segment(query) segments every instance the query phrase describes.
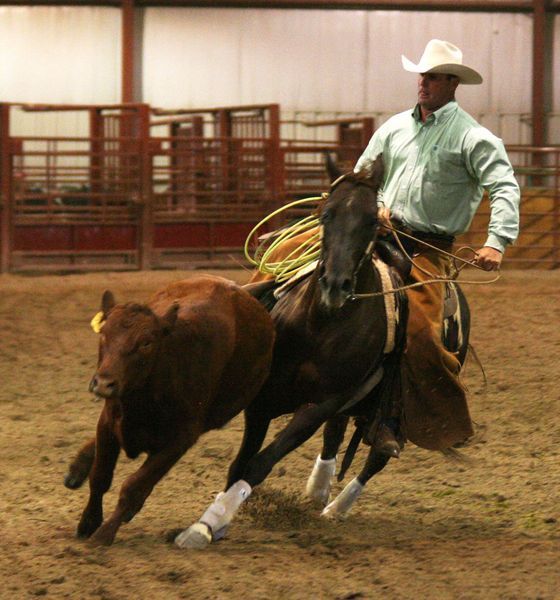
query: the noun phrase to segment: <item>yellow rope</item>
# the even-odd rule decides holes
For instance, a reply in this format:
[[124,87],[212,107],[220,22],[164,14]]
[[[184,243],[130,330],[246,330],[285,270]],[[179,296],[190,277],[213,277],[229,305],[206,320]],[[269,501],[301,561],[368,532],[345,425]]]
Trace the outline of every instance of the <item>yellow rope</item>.
[[257,268],[261,273],[273,275],[278,282],[287,281],[301,269],[319,258],[320,252],[320,233],[316,233],[304,241],[279,262],[270,261],[271,256],[276,249],[287,241],[318,226],[320,220],[314,215],[309,215],[280,230],[267,247],[266,243],[258,246],[253,256],[250,256],[249,245],[259,228],[279,214],[293,207],[308,203],[321,201],[325,196],[318,196],[295,201],[275,210],[259,222],[250,232],[245,242],[244,249],[245,256],[249,262]]
[[[305,240],[280,261],[275,262],[269,260],[276,249],[290,239],[319,226],[319,218],[314,215],[309,215],[278,231],[267,247],[266,241],[257,247],[252,257],[249,252],[249,245],[259,228],[279,214],[293,207],[308,203],[324,200],[329,194],[298,200],[283,206],[269,214],[256,225],[247,236],[244,247],[245,258],[262,273],[271,275],[279,282],[283,282],[289,279],[302,269],[319,258],[321,249],[321,232],[316,233]],[[355,298],[364,298],[393,293],[427,284],[444,283],[455,280],[461,268],[468,265],[484,270],[473,262],[462,258],[455,254],[449,253],[404,232],[385,226],[386,229],[390,229],[402,251],[415,266],[432,278],[425,281],[406,285],[390,291],[367,294],[355,294]],[[463,263],[462,267],[456,267],[454,276],[450,277],[435,276],[419,267],[404,249],[397,234],[406,236],[458,261]],[[461,284],[487,284],[499,280],[499,273],[494,279],[483,281],[461,280]],[[463,247],[458,252],[466,248],[474,252],[471,248]]]

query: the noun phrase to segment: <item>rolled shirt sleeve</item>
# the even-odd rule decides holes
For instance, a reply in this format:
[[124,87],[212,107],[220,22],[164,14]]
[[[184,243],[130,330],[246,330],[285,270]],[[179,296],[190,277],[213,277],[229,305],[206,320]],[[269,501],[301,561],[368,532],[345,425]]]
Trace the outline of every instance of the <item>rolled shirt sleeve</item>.
[[395,217],[414,230],[457,236],[468,230],[485,191],[489,193],[491,213],[486,244],[502,252],[518,237],[520,192],[513,170],[502,141],[481,125],[452,101],[428,117],[425,122],[421,122],[418,106],[412,111],[405,111],[390,118],[374,134],[355,167],[355,171],[366,169],[382,152],[385,171],[380,198]]
[[471,174],[489,194],[490,206],[490,219],[488,227],[488,236],[484,245],[492,247],[503,252],[508,244],[512,244],[517,238],[519,233],[519,218],[520,190],[511,164],[502,141],[485,128],[479,127],[469,131],[465,138],[465,148],[467,168]]

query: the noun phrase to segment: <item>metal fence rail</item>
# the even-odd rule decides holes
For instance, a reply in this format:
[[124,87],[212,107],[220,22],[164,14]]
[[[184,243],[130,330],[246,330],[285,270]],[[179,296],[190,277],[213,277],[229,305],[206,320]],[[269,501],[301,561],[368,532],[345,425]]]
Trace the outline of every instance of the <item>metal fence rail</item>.
[[[324,164],[326,153],[331,153],[343,170],[352,168],[374,130],[373,118],[353,115],[346,118],[283,123],[278,105],[267,105],[172,111],[152,110],[148,105],[96,106],[39,106],[0,104],[0,228],[1,272],[31,270],[140,269],[154,267],[229,265],[242,260],[241,249],[246,236],[256,222],[284,203],[302,197],[315,196],[328,189],[329,183]],[[522,232],[517,244],[508,251],[507,266],[556,268],[560,263],[560,147],[508,146],[508,151],[522,187]],[[35,118],[56,111],[75,111],[88,122],[87,134],[79,136],[48,136],[13,135],[9,124],[12,116],[32,113]],[[464,242],[474,245],[483,243],[490,209],[485,199]],[[282,216],[291,219],[301,215],[301,209]],[[270,227],[282,224],[278,218]],[[289,131],[289,138],[280,134]]]

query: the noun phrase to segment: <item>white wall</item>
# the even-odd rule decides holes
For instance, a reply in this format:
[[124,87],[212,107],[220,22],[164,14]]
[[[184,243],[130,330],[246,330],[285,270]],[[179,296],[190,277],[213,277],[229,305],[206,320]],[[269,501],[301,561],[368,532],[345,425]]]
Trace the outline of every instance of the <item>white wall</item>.
[[[459,102],[476,117],[483,115],[482,121],[507,140],[524,142],[530,128],[517,128],[517,117],[503,117],[501,130],[497,113],[530,113],[532,21],[530,15],[477,13],[176,8],[148,8],[144,16],[143,63],[143,100],[155,106],[192,108],[279,102],[283,110],[364,112],[385,115],[410,107],[415,101],[415,75],[402,70],[400,59],[402,53],[417,62],[428,39],[438,37],[454,42],[463,49],[466,63],[482,72],[486,82],[481,86],[462,86],[458,93]],[[0,7],[0,101],[56,103],[118,103],[120,99],[120,11],[116,8],[84,7]],[[554,82],[555,110],[560,111],[560,77]],[[560,70],[560,51],[557,43],[554,50],[555,72]],[[560,39],[560,19],[555,20],[555,39]]]
[[531,68],[531,19],[525,15],[434,12],[202,9],[167,9],[153,8],[146,11],[144,47],[144,94],[147,101],[160,106],[213,106],[233,104],[279,102],[287,109],[315,110],[378,111],[384,112],[404,109],[415,101],[415,76],[402,70],[400,57],[403,53],[416,62],[428,40],[436,36],[451,41],[463,49],[466,63],[478,69],[485,77],[485,85],[461,89],[460,97],[466,107],[474,112],[522,112],[530,109],[530,93],[527,76]]
[[2,6],[0,11],[0,97],[1,101],[60,103],[110,103],[119,101],[120,85],[120,14],[117,9],[87,7],[10,7]]
[[[90,7],[0,7],[0,102],[74,104],[90,104],[117,103],[120,99],[120,13],[119,9]],[[54,113],[48,116],[31,113],[18,113],[14,125],[19,135],[87,135],[87,119],[66,113]]]

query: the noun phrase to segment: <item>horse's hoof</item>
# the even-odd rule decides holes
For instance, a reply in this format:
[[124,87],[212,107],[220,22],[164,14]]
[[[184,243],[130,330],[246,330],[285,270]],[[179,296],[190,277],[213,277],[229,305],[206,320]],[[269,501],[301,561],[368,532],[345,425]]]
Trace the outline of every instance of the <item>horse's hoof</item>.
[[348,515],[347,513],[342,513],[337,510],[335,506],[334,508],[331,503],[323,509],[321,513],[321,517],[333,521],[341,521],[346,519]]
[[175,543],[179,548],[186,549],[205,549],[212,541],[212,533],[209,526],[203,523],[197,522],[189,527],[189,528],[181,532],[175,539]]
[[327,506],[329,502],[330,498],[330,490],[310,490],[309,487],[306,491],[306,494],[310,501],[315,507],[319,508],[323,508]]

